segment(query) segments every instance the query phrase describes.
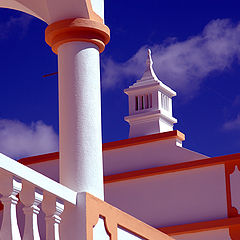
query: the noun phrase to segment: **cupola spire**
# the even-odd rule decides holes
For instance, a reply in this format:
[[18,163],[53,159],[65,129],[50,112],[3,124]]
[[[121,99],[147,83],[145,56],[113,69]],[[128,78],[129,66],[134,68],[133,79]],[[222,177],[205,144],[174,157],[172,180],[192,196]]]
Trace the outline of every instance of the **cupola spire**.
[[129,116],[126,116],[125,119],[130,125],[129,137],[135,137],[157,133],[171,131],[173,130],[173,124],[178,121],[172,117],[172,97],[176,95],[176,92],[161,82],[157,77],[153,69],[153,61],[151,55],[151,51],[152,50],[148,49],[148,54],[146,62],[146,69],[142,77],[135,83],[127,89],[123,90],[129,97]]
[[159,81],[159,80],[156,75],[153,69],[153,62],[151,54],[151,50],[149,48],[148,50],[148,54],[146,62],[146,68],[144,73],[140,80],[138,80],[138,82],[152,80]]
[[151,55],[151,51],[152,50],[148,49],[148,56],[146,62],[146,71],[153,71],[152,67],[153,63]]

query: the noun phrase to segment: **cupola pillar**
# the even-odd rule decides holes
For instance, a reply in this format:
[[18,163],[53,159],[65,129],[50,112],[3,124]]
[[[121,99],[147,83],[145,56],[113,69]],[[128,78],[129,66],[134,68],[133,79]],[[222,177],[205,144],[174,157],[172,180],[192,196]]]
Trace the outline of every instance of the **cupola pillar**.
[[128,95],[129,99],[129,115],[124,118],[130,125],[129,138],[147,135],[164,132],[171,131],[173,130],[173,125],[178,121],[172,115],[172,97],[176,96],[176,92],[161,82],[157,77],[152,67],[153,63],[151,56],[151,52],[149,48],[148,53],[148,57],[146,63],[146,69],[141,79],[139,80],[127,89],[123,91]]

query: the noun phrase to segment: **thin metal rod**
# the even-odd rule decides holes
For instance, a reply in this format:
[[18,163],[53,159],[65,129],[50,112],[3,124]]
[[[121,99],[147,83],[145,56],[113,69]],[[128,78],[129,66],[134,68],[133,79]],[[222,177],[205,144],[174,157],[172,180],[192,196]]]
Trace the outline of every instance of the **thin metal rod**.
[[56,75],[59,73],[57,72],[55,72],[53,73],[48,74],[42,76],[45,77],[43,78],[51,76]]

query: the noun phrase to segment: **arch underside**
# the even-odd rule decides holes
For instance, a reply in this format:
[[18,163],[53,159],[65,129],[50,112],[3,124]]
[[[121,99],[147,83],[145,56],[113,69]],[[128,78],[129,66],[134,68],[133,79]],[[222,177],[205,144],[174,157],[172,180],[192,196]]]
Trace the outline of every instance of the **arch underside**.
[[0,8],[6,8],[15,10],[23,12],[33,16],[37,18],[39,18],[39,19],[44,21],[44,19],[35,12],[26,6],[21,3],[21,2],[13,0],[2,0],[0,3]]
[[[67,0],[69,1],[63,0],[0,0],[0,8],[7,8],[16,10],[27,13],[44,21],[48,24],[59,21],[64,19],[77,18],[84,18],[89,19],[94,18],[91,16],[98,15],[95,11],[93,11],[91,0]],[[101,0],[93,2],[98,2],[99,11],[101,7]],[[103,18],[99,16],[99,18]]]
[[34,0],[0,0],[0,8],[7,8],[17,10],[29,14],[42,20],[48,24],[59,21],[64,19],[77,18],[83,18],[96,20],[102,22],[103,18],[103,0],[96,0],[93,2],[95,7],[94,9],[92,5],[92,0]]

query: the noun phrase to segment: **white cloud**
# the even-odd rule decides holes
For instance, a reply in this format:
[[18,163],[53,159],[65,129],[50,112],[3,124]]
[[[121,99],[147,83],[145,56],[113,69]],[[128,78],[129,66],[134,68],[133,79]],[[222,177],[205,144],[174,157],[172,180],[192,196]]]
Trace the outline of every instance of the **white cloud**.
[[0,23],[0,39],[7,39],[10,35],[10,34],[14,36],[15,37],[17,36],[21,38],[22,37],[24,36],[28,29],[29,25],[33,18],[33,17],[27,14],[21,13],[16,13],[16,15],[11,16],[7,21]]
[[185,41],[179,42],[175,39],[168,40],[163,43],[152,45],[154,46],[143,46],[137,53],[124,63],[118,63],[111,59],[107,59],[103,64],[103,71],[102,84],[104,89],[112,88],[124,81],[129,80],[133,78],[138,79],[144,71],[145,66],[145,61],[147,53],[146,49],[151,47],[154,63],[154,67],[155,71],[160,80],[177,90],[178,90],[184,93],[198,89],[202,81],[210,74],[214,72],[220,72],[230,68],[235,58],[239,60],[240,52],[240,23],[236,24],[232,23],[229,19],[218,19],[210,22],[206,25],[201,34],[191,37]]
[[224,129],[227,130],[240,130],[240,113],[236,118],[230,121],[226,122],[223,126]]
[[51,126],[46,125],[42,121],[38,121],[29,125],[27,125],[19,121],[3,119],[0,122],[0,152],[8,156],[16,159],[22,157],[36,155],[41,154],[58,151],[58,137]]

